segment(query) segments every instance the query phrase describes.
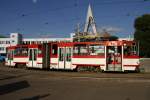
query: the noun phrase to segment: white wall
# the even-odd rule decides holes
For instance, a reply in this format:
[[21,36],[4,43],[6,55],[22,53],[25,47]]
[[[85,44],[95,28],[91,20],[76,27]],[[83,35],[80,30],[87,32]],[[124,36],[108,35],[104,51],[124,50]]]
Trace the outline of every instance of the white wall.
[[10,46],[14,46],[18,44],[21,44],[22,39],[22,35],[18,33],[11,33],[10,36],[10,38],[0,38],[0,53],[6,53],[6,47]]

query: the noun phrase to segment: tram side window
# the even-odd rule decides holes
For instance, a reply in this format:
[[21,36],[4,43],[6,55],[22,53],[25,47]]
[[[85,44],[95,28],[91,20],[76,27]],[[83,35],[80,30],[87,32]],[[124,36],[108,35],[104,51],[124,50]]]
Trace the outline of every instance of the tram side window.
[[107,48],[108,54],[112,54],[119,55],[122,53],[121,48],[121,46],[108,46]]
[[42,50],[40,49],[38,49],[38,55],[41,55],[42,54]]
[[[43,52],[42,45],[39,45],[37,51],[37,53],[40,57],[42,54],[42,50]],[[39,41],[38,40],[38,42],[39,42]]]
[[28,56],[28,49],[27,48],[23,48],[22,51],[22,55],[24,56]]
[[67,53],[66,58],[67,61],[71,61],[71,48],[67,48],[69,49],[66,49],[66,55]]
[[73,53],[76,55],[78,55],[80,51],[79,52],[80,48],[77,46],[73,48]]
[[58,47],[57,44],[53,44],[52,47],[52,55],[57,55],[58,51]]
[[84,47],[80,47],[80,55],[88,55],[88,47],[86,46],[82,46]]
[[37,51],[38,50],[34,49],[34,60],[37,60]]
[[63,48],[59,48],[59,61],[64,61],[64,49]]
[[17,48],[16,50],[15,48],[14,55],[17,56],[28,56],[28,49],[26,48]]
[[136,46],[135,45],[133,46],[124,46],[124,55],[128,56],[135,55],[137,54],[136,50]]
[[74,55],[88,55],[88,47],[85,45],[76,45],[78,46],[74,46],[74,50],[72,51],[74,51]]
[[32,60],[32,49],[29,49],[29,60]]
[[105,52],[104,46],[98,45],[90,45],[89,48],[89,54],[92,55],[100,55],[104,56]]

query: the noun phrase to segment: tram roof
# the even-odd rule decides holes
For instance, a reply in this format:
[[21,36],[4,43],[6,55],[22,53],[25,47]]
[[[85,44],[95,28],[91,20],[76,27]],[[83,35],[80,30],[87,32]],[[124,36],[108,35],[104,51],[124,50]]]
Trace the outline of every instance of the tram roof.
[[[105,41],[91,42],[52,42],[46,43],[50,45],[51,44],[56,44],[61,47],[66,46],[82,45],[97,45],[112,46],[121,46],[130,45],[128,46],[135,44],[135,41],[130,41],[125,40],[121,41]],[[43,45],[41,44],[30,44],[26,45],[22,45],[10,46],[6,48],[10,49],[14,49],[19,47],[26,48],[26,47],[29,48],[37,48]]]

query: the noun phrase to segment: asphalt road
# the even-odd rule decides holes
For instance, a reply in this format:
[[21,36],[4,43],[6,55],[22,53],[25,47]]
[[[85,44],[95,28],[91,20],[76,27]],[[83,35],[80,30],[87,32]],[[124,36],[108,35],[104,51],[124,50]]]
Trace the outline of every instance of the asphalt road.
[[124,74],[118,73],[94,73],[84,72],[80,73],[76,72],[47,71],[35,70],[30,70],[22,69],[10,68],[2,66],[0,68],[0,100],[150,100],[150,74],[148,73],[122,73]]

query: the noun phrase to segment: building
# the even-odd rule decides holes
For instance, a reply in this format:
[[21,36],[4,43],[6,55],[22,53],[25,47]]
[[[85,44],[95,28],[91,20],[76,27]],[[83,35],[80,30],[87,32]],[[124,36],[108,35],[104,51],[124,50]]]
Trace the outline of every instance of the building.
[[9,46],[10,46],[10,38],[0,38],[0,54],[6,53],[6,47]]
[[11,33],[10,36],[10,38],[0,38],[0,54],[5,54],[6,52],[6,47],[10,46],[14,46],[18,44],[21,44],[22,42],[22,35],[18,33]]
[[22,34],[16,33],[11,33],[9,38],[0,38],[0,54],[6,54],[6,47],[10,46],[14,46],[20,44],[38,44],[52,42],[60,42],[61,41],[68,42],[72,41],[72,38],[22,38]]

